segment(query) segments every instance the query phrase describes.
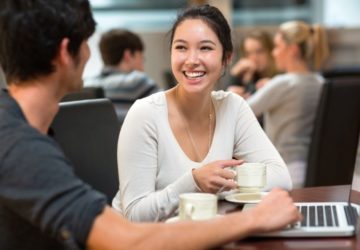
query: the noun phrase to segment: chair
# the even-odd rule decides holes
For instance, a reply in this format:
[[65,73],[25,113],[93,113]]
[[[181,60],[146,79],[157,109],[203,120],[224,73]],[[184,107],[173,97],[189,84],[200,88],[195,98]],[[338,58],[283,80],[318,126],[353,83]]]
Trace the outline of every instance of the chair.
[[89,184],[95,189],[107,195],[109,205],[116,193],[119,187],[117,169],[117,142],[120,126],[115,113],[113,105],[109,99],[92,99],[81,101],[65,102],[60,104],[60,109],[53,122],[51,127],[54,134],[54,138],[61,146],[65,154],[73,163],[75,173],[85,182]]
[[313,132],[309,150],[305,187],[350,184],[351,180],[357,151],[360,126],[360,77],[351,76],[347,77],[342,76],[335,78],[331,78],[324,85],[315,120]]
[[340,77],[359,77],[360,75],[360,68],[358,67],[338,67],[340,68],[335,68],[326,70],[321,73],[322,74],[324,78],[328,79]]
[[93,99],[104,98],[104,91],[102,87],[84,87],[79,91],[70,93],[63,97],[62,102],[71,101],[83,100],[88,99]]

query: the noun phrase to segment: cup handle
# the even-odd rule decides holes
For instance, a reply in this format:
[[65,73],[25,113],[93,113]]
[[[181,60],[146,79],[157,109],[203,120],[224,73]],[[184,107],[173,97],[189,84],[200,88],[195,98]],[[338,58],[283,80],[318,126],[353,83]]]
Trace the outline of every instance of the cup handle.
[[186,203],[185,209],[185,213],[187,218],[194,219],[192,218],[194,210],[194,206],[192,204],[188,203],[187,205]]

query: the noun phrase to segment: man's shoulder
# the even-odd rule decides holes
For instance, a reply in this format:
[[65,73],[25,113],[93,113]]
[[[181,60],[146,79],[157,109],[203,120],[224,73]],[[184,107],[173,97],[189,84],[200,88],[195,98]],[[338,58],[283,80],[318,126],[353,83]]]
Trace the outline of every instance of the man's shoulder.
[[44,142],[49,145],[52,144],[51,139],[47,136],[43,135],[38,131],[27,123],[27,121],[19,116],[0,107],[0,162],[8,153],[16,148],[27,148],[29,145],[31,149],[31,145],[35,145],[40,142]]
[[119,72],[115,72],[103,77],[100,76],[86,81],[84,86],[93,87],[98,87],[100,86],[104,89],[106,97],[114,101],[128,101],[133,102],[138,99],[147,96],[160,90],[157,84],[148,76],[143,72],[137,71],[133,71],[128,73]]
[[145,84],[148,85],[152,85],[156,83],[145,73],[137,70],[129,72],[121,72],[119,71],[104,75],[102,74],[85,80],[85,86],[93,87],[94,86],[101,86],[106,89],[117,88],[129,89],[133,89],[140,86]]

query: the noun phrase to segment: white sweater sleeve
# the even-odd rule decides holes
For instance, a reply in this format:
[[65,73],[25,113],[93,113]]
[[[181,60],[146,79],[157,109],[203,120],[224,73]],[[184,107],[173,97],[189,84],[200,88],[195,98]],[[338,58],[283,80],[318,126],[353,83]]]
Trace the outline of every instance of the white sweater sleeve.
[[181,176],[176,180],[161,190],[156,190],[157,174],[158,170],[158,133],[161,133],[156,124],[159,114],[156,108],[143,100],[136,102],[129,111],[124,122],[119,136],[118,145],[118,165],[120,188],[120,192],[114,199],[120,199],[121,211],[127,218],[133,221],[152,221],[159,220],[171,214],[177,208],[180,193],[197,191],[196,185],[190,170]]
[[236,158],[243,159],[247,162],[260,162],[266,164],[267,168],[267,184],[265,189],[269,190],[275,187],[279,187],[284,189],[291,190],[292,188],[292,182],[287,168],[283,160],[261,127],[252,111],[245,100],[240,100],[241,104],[237,109],[237,123],[235,127],[235,137],[234,155]]

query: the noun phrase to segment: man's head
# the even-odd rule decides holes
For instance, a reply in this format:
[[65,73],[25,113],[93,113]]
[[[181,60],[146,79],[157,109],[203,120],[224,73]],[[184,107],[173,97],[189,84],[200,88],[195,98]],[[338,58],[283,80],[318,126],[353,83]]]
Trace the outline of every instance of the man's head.
[[53,61],[58,54],[64,39],[67,39],[66,48],[74,60],[75,64],[79,61],[78,57],[81,46],[93,33],[95,29],[95,22],[92,15],[88,0],[1,0],[0,5],[0,61],[6,76],[8,83],[27,81],[51,74],[56,69]]
[[119,29],[113,29],[103,34],[101,38],[99,46],[103,62],[104,62],[105,66],[119,67],[120,65],[120,70],[129,71],[136,70],[143,71],[143,54],[144,46],[139,36],[127,30]]

